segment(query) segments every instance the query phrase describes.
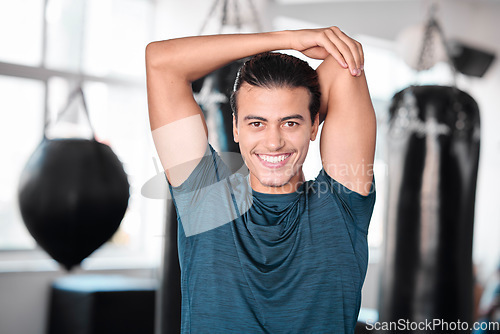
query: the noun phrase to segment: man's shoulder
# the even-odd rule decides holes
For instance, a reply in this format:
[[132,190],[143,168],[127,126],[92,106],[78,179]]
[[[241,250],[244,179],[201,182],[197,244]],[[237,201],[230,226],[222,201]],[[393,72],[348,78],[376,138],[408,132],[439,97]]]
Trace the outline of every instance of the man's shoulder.
[[309,192],[312,198],[318,200],[322,199],[337,202],[341,207],[350,212],[357,211],[362,211],[366,213],[373,211],[376,195],[375,178],[372,179],[371,187],[369,192],[366,196],[350,189],[345,185],[344,185],[333,178],[322,168],[315,179],[311,183]]
[[212,185],[230,176],[230,170],[218,153],[210,143],[208,143],[203,157],[198,162],[192,171],[181,185],[174,187],[170,185],[171,190],[175,193],[179,193],[192,192]]

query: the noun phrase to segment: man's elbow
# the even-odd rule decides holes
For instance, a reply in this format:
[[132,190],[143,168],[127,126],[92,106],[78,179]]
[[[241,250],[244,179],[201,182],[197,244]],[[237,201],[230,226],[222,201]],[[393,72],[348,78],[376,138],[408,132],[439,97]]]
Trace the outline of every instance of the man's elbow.
[[318,77],[321,89],[321,94],[326,98],[332,94],[332,89],[334,93],[340,89],[341,90],[346,88],[355,89],[361,85],[360,81],[364,80],[364,72],[358,77],[353,76],[348,68],[343,68],[330,54],[317,69]]
[[150,69],[164,69],[170,64],[176,63],[174,59],[172,59],[174,55],[171,49],[172,49],[168,41],[154,41],[149,43],[148,43],[145,49],[145,55],[146,67]]
[[149,68],[156,68],[160,67],[159,55],[158,48],[158,42],[154,41],[149,43],[148,43],[145,49],[145,55],[146,67]]

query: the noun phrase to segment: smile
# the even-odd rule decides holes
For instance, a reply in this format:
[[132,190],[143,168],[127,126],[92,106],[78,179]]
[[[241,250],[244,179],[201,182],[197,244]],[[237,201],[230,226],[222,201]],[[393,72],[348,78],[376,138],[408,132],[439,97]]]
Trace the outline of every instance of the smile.
[[263,163],[268,166],[270,165],[274,165],[277,167],[285,164],[285,160],[290,157],[293,153],[288,153],[284,154],[276,155],[256,154]]

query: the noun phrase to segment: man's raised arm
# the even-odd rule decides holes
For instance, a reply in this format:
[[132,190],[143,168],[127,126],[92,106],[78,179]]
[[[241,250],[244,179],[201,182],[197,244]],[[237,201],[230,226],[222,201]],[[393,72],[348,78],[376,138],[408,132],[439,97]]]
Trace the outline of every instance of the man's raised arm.
[[228,35],[189,37],[149,43],[146,49],[146,65],[148,101],[150,124],[154,142],[162,164],[170,183],[174,186],[182,184],[188,177],[203,156],[206,150],[208,133],[204,117],[198,105],[194,99],[191,86],[192,82],[233,61],[250,55],[276,48],[285,47],[286,40],[281,33],[270,33],[266,34]]
[[376,134],[376,120],[364,73],[358,76],[350,75],[334,61],[333,57],[328,57],[317,69],[321,88],[322,98],[320,113],[320,120],[325,118],[320,141],[320,149],[323,166],[328,175],[349,189],[366,196],[369,192],[372,181]]
[[[146,65],[148,104],[151,129],[156,148],[169,181],[174,186],[178,186],[186,180],[204,154],[207,146],[207,127],[202,113],[193,96],[191,86],[192,82],[235,60],[263,52],[284,49],[292,49],[300,51],[310,57],[323,59],[330,54],[345,68],[355,69],[360,67],[358,51],[351,48],[344,42],[350,40],[347,36],[338,37],[331,28],[250,34],[240,34],[188,37],[149,43],[146,49]],[[181,164],[183,168],[173,168]]]

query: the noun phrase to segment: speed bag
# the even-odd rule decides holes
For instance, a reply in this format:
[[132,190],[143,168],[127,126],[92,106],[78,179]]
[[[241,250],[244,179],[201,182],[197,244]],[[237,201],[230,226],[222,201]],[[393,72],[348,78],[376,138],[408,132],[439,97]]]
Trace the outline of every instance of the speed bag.
[[60,263],[68,270],[79,263],[110,238],[117,230],[128,206],[129,194],[129,183],[121,163],[110,147],[93,139],[49,139],[44,136],[41,142],[29,159],[20,177],[18,189],[18,198],[21,215],[29,232],[41,247],[54,259]]
[[[388,194],[387,219],[385,229],[385,245],[381,275],[379,302],[379,321],[386,322],[410,321],[423,322],[438,319],[450,322],[471,322],[473,318],[473,291],[472,246],[475,196],[480,144],[480,119],[478,105],[471,96],[455,87],[433,86],[411,86],[395,94],[389,109],[388,148]],[[431,333],[426,329],[417,329],[417,333]]]

